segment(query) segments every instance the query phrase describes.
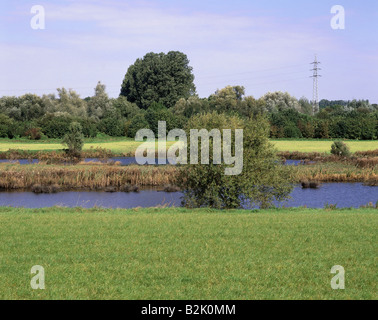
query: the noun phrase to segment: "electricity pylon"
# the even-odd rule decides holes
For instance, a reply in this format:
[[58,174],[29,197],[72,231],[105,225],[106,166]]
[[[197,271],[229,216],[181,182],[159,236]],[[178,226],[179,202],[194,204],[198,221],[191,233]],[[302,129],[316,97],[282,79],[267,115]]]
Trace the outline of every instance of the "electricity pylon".
[[313,114],[317,114],[315,113],[319,112],[319,104],[318,85],[318,78],[322,76],[317,73],[322,69],[318,67],[320,63],[317,59],[317,55],[315,55],[315,59],[314,62],[310,63],[313,65],[313,69],[309,70],[312,71],[313,71],[313,75],[310,77],[313,78],[313,97],[312,102],[313,110]]

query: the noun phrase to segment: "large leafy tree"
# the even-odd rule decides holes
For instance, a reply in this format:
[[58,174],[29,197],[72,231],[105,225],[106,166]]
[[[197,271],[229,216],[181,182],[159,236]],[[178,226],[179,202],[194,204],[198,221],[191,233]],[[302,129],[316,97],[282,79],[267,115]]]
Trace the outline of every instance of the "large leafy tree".
[[135,63],[129,67],[122,84],[120,95],[126,97],[130,102],[134,102],[141,108],[146,109],[154,102],[160,103],[164,105],[168,108],[172,107],[181,98],[187,98],[195,92],[195,86],[193,82],[194,76],[187,57],[184,53],[176,51],[171,51],[167,53],[148,53],[141,59],[137,59]]

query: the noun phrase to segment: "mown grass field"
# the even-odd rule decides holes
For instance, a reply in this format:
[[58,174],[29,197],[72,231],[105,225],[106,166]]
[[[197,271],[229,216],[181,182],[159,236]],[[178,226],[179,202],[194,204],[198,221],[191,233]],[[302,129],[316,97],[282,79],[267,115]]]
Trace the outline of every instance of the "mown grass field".
[[[331,147],[334,141],[328,140],[272,140],[272,142],[275,146],[278,151],[288,151],[295,152],[293,151],[304,152],[325,152],[330,153]],[[350,148],[351,152],[373,150],[378,149],[378,140],[373,141],[344,141]]]
[[[129,138],[125,138],[121,139],[112,139],[108,142],[102,138],[99,142],[93,139],[85,139],[83,150],[88,150],[92,148],[98,148],[98,147],[110,150],[115,153],[129,153],[134,152],[141,143]],[[0,151],[7,151],[10,149],[16,149],[34,151],[50,151],[63,150],[64,146],[60,142],[55,140],[43,142],[37,141],[33,142],[25,141],[20,140],[15,142],[9,139],[0,139]],[[176,142],[167,142],[168,147]],[[158,146],[157,141],[155,145],[156,151]]]
[[[272,142],[278,151],[320,152],[330,152],[333,141],[329,140],[272,140]],[[84,146],[84,150],[87,150],[98,147],[108,149],[116,153],[127,153],[134,152],[141,143],[129,138],[111,138],[108,140],[103,138],[101,139],[86,139]],[[14,141],[9,139],[0,139],[0,151],[6,151],[10,149],[16,149],[36,151],[43,151],[62,150],[63,148],[62,144],[57,140],[47,141],[36,141],[32,142],[25,140]],[[372,150],[378,149],[378,140],[376,141],[346,141],[352,152]],[[175,142],[167,142],[168,147]]]
[[[377,299],[377,209],[339,210],[334,211],[299,209],[268,210],[256,212],[238,211],[223,212],[207,210],[163,209],[153,208],[149,209],[115,210],[54,208],[37,210],[27,209],[0,208],[0,299]],[[46,290],[34,290],[30,288],[31,268],[34,264],[44,266],[46,278]],[[333,275],[329,272],[334,264],[345,267],[346,290],[332,290],[330,284]]]

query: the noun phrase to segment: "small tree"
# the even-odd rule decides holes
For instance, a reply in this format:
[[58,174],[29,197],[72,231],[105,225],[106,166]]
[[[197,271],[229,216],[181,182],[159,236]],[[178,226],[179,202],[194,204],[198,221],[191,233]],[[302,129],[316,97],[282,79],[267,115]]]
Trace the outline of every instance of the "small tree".
[[336,155],[342,157],[349,157],[350,155],[350,150],[349,148],[344,142],[340,141],[336,141],[332,144],[331,149],[331,154]]
[[69,127],[68,130],[63,139],[62,144],[67,146],[68,150],[68,154],[72,157],[80,157],[81,151],[84,144],[84,138],[81,125],[77,122],[72,122]]

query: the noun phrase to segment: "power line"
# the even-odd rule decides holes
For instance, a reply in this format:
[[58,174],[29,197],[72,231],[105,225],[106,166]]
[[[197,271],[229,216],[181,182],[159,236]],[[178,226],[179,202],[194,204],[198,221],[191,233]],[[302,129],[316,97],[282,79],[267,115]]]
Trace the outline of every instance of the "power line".
[[274,77],[275,78],[278,76],[283,76],[295,74],[303,74],[307,71],[305,71],[301,70],[303,71],[290,72],[277,74],[265,75],[253,77],[254,78],[248,77],[250,78],[235,79],[229,78],[229,79],[213,81],[209,82],[199,82],[202,84],[214,84],[221,83],[224,81],[246,81],[258,79]]
[[[214,78],[229,77],[249,74],[268,71],[287,69],[307,65],[305,64],[300,64],[296,65],[286,66],[274,68],[261,69],[253,71],[249,71],[238,73],[219,75],[208,76],[200,77],[196,77],[195,80],[202,79],[209,79]],[[240,79],[225,79],[224,81],[246,81],[281,76],[285,76],[293,74],[299,74],[305,71],[295,71],[293,72],[287,72],[283,73],[266,75],[262,75],[251,78],[251,77]],[[0,89],[0,92],[21,92],[44,91],[56,91],[58,88],[42,88],[36,89]],[[275,81],[263,82],[259,82],[250,85],[258,85],[290,81],[302,79],[304,78],[294,78],[296,79],[291,79]],[[220,80],[214,81],[208,81],[204,82],[200,81],[202,85],[222,83],[224,80]],[[76,90],[81,89],[94,89],[94,86],[79,86],[81,87],[69,88],[68,89]],[[106,85],[106,88],[120,88],[121,84],[116,85]],[[116,91],[114,89],[108,91]]]
[[228,74],[218,75],[204,76],[196,77],[196,79],[202,79],[213,78],[226,77],[238,75],[248,74],[261,72],[277,70],[286,69],[297,67],[302,67],[308,64],[299,64],[297,65],[285,66],[281,67],[264,69],[253,70],[239,73]]

